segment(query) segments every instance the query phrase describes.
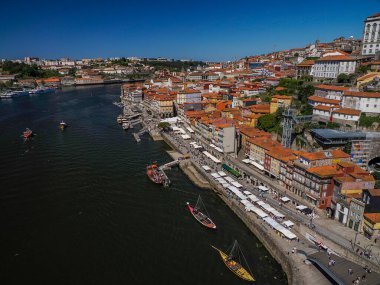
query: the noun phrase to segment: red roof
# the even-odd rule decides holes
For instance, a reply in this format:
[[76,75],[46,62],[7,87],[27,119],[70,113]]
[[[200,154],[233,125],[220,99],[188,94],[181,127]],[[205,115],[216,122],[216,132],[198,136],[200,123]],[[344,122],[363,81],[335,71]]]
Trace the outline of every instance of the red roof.
[[335,113],[349,115],[360,116],[361,112],[362,111],[354,109],[346,108],[339,108],[341,109],[337,109],[332,112]]
[[378,92],[365,92],[349,91],[345,91],[343,95],[345,96],[354,97],[374,98],[380,98],[380,93]]
[[347,56],[345,55],[335,55],[333,56],[328,56],[322,57],[316,60],[317,61],[355,61],[355,59]]
[[315,86],[316,89],[320,89],[336,91],[345,91],[350,89],[348,87],[340,86],[326,85],[323,84]]
[[333,99],[329,99],[317,96],[316,96],[313,95],[307,98],[311,101],[312,101],[320,103],[324,103],[334,105],[339,105],[340,101],[338,100]]

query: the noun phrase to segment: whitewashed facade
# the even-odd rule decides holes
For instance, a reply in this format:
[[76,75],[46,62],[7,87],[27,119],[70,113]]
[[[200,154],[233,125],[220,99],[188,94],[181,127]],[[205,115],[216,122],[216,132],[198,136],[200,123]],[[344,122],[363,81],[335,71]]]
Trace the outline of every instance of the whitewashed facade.
[[367,17],[365,21],[363,37],[362,50],[362,55],[373,55],[378,51],[380,50],[380,13],[377,13],[377,14]]

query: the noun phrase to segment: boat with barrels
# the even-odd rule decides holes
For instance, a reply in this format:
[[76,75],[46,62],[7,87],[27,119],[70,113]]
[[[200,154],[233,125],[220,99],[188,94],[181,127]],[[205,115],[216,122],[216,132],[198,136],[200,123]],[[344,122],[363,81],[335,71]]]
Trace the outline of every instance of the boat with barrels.
[[162,171],[163,170],[160,170],[156,163],[152,163],[152,164],[147,166],[146,171],[147,175],[150,180],[156,184],[164,184],[165,180],[165,176]]
[[[219,252],[220,256],[222,259],[224,263],[228,268],[231,271],[236,275],[242,279],[247,281],[251,281],[251,282],[255,281],[252,274],[247,262],[239,246],[237,241],[235,240],[233,244],[231,249],[228,254],[217,248],[213,246],[212,247]],[[242,267],[242,263],[246,263],[246,268]]]
[[193,217],[201,224],[207,228],[212,229],[216,229],[216,225],[215,224],[210,218],[205,206],[204,205],[200,195],[199,194],[197,202],[195,206],[190,205],[189,201],[186,203],[189,210]]

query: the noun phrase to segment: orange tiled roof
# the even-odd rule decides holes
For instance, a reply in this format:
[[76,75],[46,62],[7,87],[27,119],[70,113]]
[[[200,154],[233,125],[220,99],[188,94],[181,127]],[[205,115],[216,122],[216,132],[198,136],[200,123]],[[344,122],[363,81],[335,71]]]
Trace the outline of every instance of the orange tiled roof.
[[346,108],[339,108],[341,109],[337,109],[332,112],[334,113],[343,114],[347,115],[360,116],[361,112],[362,111],[354,109]]
[[292,96],[282,95],[275,95],[271,97],[273,98],[280,99],[291,100],[292,98]]
[[346,153],[339,149],[335,149],[337,150],[326,151],[327,152],[329,152],[329,154],[327,157],[324,151],[314,152],[303,152],[299,155],[310,161],[328,159],[347,158],[351,157],[350,156],[350,155]]
[[310,100],[316,102],[322,103],[326,103],[334,105],[339,105],[341,101],[333,99],[329,99],[313,95],[307,98]]
[[330,106],[322,105],[318,105],[312,108],[316,110],[326,111],[330,112],[333,108],[337,108],[339,106]]
[[371,195],[374,196],[380,196],[380,189],[370,189],[368,190]]
[[308,172],[312,173],[321,177],[328,177],[333,176],[338,172],[335,166],[333,165],[328,165],[324,166],[320,166],[312,167],[307,170]]
[[321,84],[314,87],[317,89],[320,89],[336,91],[347,91],[350,89],[347,87],[342,86],[338,86],[328,85]]
[[367,17],[368,18],[380,17],[380,13],[377,13],[372,15]]
[[317,62],[320,61],[355,61],[355,59],[345,55],[334,55],[332,56],[328,56],[322,57],[316,60]]
[[356,97],[373,98],[380,98],[380,93],[378,92],[365,92],[349,91],[345,91],[343,95],[343,96]]
[[296,66],[302,66],[300,67],[305,66],[311,66],[315,64],[315,61],[313,60],[305,60],[303,61],[299,64]]
[[364,216],[366,218],[374,224],[379,223],[380,223],[380,213],[365,213]]

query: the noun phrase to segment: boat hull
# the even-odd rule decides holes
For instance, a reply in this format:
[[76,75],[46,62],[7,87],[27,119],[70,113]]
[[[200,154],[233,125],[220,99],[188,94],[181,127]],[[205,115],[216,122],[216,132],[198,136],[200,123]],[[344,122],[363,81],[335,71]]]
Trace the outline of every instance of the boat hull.
[[148,166],[147,168],[147,172],[146,172],[148,177],[152,182],[156,184],[161,185],[163,184],[165,180],[163,176],[160,172],[160,170],[158,170],[157,166]]
[[249,272],[245,269],[237,262],[233,260],[229,260],[228,255],[221,250],[213,246],[212,246],[214,249],[218,251],[225,265],[236,275],[242,279],[248,281],[252,282],[255,281],[255,280]]
[[195,219],[202,225],[207,228],[212,229],[216,229],[216,226],[214,222],[208,217],[203,213],[199,211],[194,212],[194,207],[193,207],[188,203],[187,202],[187,206],[190,212]]

